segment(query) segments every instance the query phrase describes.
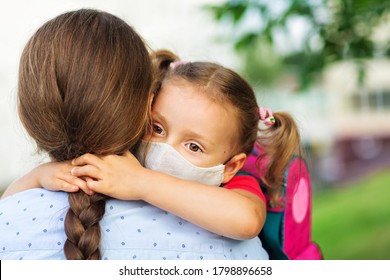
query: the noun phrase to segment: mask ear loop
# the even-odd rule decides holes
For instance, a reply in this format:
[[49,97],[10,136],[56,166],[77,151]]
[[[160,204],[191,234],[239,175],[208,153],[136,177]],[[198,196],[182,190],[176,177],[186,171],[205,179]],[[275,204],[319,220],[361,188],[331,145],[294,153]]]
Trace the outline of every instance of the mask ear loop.
[[225,165],[235,156],[232,156],[230,157],[223,163],[221,164]]

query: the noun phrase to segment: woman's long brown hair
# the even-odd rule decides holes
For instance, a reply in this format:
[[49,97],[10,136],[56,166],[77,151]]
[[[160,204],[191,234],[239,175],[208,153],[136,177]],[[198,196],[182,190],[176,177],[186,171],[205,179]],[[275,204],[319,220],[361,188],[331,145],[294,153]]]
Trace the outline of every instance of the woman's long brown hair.
[[[71,159],[86,153],[93,153],[98,155],[117,154],[133,148],[140,139],[145,129],[148,117],[149,94],[152,81],[152,70],[148,52],[140,36],[124,21],[111,14],[91,9],[82,9],[62,14],[44,24],[31,38],[24,49],[21,57],[19,69],[18,96],[19,116],[26,130],[35,141],[39,149],[48,153],[54,162]],[[67,238],[64,248],[66,258],[75,260],[84,259],[101,259],[99,247],[101,234],[99,223],[105,211],[105,197],[97,194],[89,196],[80,191],[69,195],[69,208],[65,221],[65,230]]]

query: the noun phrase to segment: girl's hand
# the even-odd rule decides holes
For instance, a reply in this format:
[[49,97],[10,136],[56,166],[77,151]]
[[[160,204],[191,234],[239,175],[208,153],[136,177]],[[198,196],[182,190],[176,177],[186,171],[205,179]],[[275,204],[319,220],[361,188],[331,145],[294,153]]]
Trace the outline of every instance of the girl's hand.
[[88,189],[86,181],[78,177],[72,175],[71,171],[73,167],[70,161],[65,162],[52,162],[43,164],[37,167],[35,171],[35,175],[38,179],[39,184],[44,188],[53,191],[77,192],[80,189],[91,196],[94,192]]
[[139,179],[143,177],[144,169],[140,164],[136,158],[128,151],[120,155],[109,155],[100,157],[92,154],[85,154],[73,160],[72,163],[74,167],[71,171],[71,175],[79,177],[88,177],[93,179],[91,180],[87,180],[86,184],[90,190],[107,195],[114,198],[125,200],[136,200],[141,199],[142,184]]
[[45,163],[40,165],[22,177],[14,181],[5,191],[2,196],[2,198],[27,190],[34,188],[40,188],[42,187],[52,191],[56,191],[75,192],[81,189],[88,194],[93,194],[93,191],[89,190],[85,181],[70,174],[73,167],[69,162],[51,162],[49,163]]

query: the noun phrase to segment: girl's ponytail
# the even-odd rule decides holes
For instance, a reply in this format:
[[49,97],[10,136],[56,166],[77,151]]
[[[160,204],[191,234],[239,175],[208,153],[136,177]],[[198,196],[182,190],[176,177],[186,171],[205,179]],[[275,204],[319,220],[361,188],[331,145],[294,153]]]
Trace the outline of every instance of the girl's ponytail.
[[274,123],[265,129],[260,129],[259,138],[258,136],[257,143],[261,151],[258,161],[258,167],[261,178],[266,185],[270,198],[271,207],[282,207],[284,203],[280,200],[283,196],[282,189],[284,182],[284,174],[287,167],[292,158],[295,156],[301,157],[303,153],[302,150],[300,137],[298,128],[293,118],[287,113],[283,112],[273,113]]

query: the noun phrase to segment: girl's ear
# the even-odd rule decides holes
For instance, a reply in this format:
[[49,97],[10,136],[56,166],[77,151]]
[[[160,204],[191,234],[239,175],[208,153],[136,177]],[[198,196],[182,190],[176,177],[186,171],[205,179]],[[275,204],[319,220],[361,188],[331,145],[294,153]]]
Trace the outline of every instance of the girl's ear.
[[226,183],[232,179],[235,175],[243,166],[246,160],[247,156],[245,153],[241,153],[232,157],[225,165],[224,174],[224,178],[222,183]]

